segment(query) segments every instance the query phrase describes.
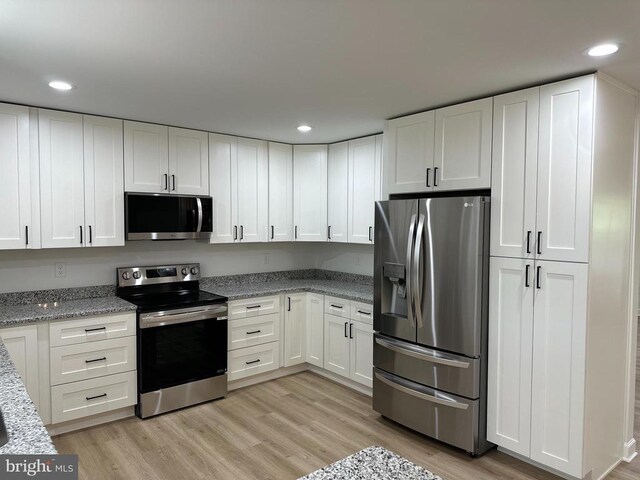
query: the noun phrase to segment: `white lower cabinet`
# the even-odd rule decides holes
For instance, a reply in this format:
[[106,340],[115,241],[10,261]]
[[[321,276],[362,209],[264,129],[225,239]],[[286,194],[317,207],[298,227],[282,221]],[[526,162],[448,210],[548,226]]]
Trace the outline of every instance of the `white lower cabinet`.
[[372,306],[363,303],[346,301],[347,316],[338,316],[331,314],[325,314],[324,355],[324,369],[348,378],[365,386],[372,387],[373,347]]
[[285,296],[284,333],[284,367],[300,364],[306,361],[306,293],[296,293]]
[[489,349],[487,436],[490,441],[502,447],[566,474],[579,478],[583,477],[585,406],[587,297],[588,265],[566,262],[538,261],[492,257],[490,270]]
[[39,403],[39,373],[38,350],[38,337],[36,324],[23,326],[11,327],[0,329],[0,338],[7,350],[11,359],[26,387],[28,394],[38,409]]
[[132,312],[109,315],[54,321],[49,324],[49,376],[51,388],[51,421],[55,424],[135,405],[137,401],[137,379],[136,314]]
[[270,342],[270,343],[243,348],[229,352],[228,357],[228,380],[231,381],[240,379],[264,372],[275,370],[279,368],[279,342]]
[[306,344],[307,342],[306,353],[307,363],[320,367],[323,367],[324,347],[324,296],[318,294],[308,293],[306,307]]

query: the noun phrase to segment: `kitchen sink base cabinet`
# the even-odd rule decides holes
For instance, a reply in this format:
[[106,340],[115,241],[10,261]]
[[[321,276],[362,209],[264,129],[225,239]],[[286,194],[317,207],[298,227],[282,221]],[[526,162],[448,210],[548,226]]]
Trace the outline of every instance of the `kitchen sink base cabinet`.
[[487,437],[505,451],[568,478],[602,479],[623,459],[633,456],[625,449],[634,433],[627,423],[629,409],[633,411],[633,382],[629,382],[629,359],[634,358],[637,286],[633,280],[636,181],[637,169],[637,93],[606,76],[597,73],[495,98],[492,218],[489,317],[489,344]]

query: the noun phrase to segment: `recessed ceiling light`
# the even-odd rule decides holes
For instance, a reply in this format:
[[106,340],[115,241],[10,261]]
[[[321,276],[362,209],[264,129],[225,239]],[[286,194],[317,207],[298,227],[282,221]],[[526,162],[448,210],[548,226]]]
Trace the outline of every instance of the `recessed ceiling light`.
[[62,91],[67,91],[72,89],[73,85],[67,82],[63,81],[55,80],[57,81],[52,81],[48,84],[51,88]]
[[607,43],[609,44],[603,44],[597,45],[587,50],[587,55],[595,57],[604,56],[612,54],[618,51],[619,47],[617,44]]
[[307,125],[301,125],[296,128],[301,132],[306,133],[312,130],[312,127]]

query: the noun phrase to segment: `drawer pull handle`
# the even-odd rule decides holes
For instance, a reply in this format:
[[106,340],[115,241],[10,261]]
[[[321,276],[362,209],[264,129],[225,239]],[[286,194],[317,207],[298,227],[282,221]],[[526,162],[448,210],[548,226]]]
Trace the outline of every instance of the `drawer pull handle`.
[[254,309],[259,308],[262,306],[260,305],[255,305],[253,306],[247,306],[246,309]]
[[254,331],[250,331],[246,332],[247,335],[259,333],[261,333],[261,330],[256,330]]
[[[392,341],[381,339],[383,338],[376,337],[375,342],[383,347],[387,348],[398,353],[422,360],[428,362],[456,368],[461,368],[465,369],[470,367],[470,363],[446,358],[443,358],[442,354],[439,354],[434,351],[425,349],[418,347],[414,348],[407,348],[397,345]],[[421,351],[416,350],[420,348]]]
[[250,362],[245,362],[247,366],[248,365],[258,363],[260,362],[260,359],[256,359],[258,360],[248,361]]
[[106,330],[106,326],[101,326],[103,327],[99,327],[93,328],[85,329],[85,332],[92,332],[97,331]]
[[106,361],[107,359],[106,357],[102,357],[100,358],[88,360],[85,360],[85,363],[92,363],[102,361]]
[[339,309],[341,309],[344,307],[340,305],[331,304],[331,307]]
[[107,393],[104,393],[99,395],[88,397],[86,397],[86,399],[87,401],[99,398],[106,397],[107,397]]
[[458,402],[452,399],[446,399],[420,392],[399,384],[390,379],[387,378],[376,372],[375,377],[380,381],[392,388],[404,393],[429,402],[457,409],[466,410],[470,407],[466,404]]
[[361,311],[363,310],[357,310],[358,313],[369,316],[370,314],[371,316],[371,312]]

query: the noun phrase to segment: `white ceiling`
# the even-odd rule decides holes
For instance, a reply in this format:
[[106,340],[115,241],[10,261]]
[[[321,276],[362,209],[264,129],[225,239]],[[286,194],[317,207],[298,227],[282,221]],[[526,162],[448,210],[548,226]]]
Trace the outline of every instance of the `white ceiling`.
[[[0,100],[167,124],[295,143],[329,142],[382,131],[384,119],[600,68],[633,86],[640,89],[640,0],[173,0],[0,0]],[[607,59],[593,59],[580,54],[585,48],[603,41],[622,42],[621,52]],[[67,93],[54,92],[46,84],[53,78],[71,81],[77,88]],[[304,122],[315,127],[310,134],[301,134],[294,128]]]

